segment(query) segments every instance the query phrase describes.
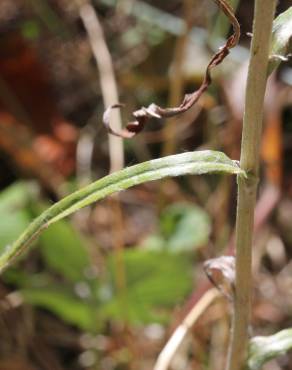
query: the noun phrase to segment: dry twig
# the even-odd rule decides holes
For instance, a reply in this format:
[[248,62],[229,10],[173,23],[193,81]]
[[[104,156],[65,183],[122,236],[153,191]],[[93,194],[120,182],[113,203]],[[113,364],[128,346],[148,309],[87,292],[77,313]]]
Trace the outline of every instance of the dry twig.
[[[105,106],[109,106],[118,101],[118,93],[111,56],[107,47],[104,36],[103,30],[95,11],[89,0],[79,0],[79,10],[81,18],[88,35],[90,44],[99,70],[102,95]],[[122,169],[124,166],[124,157],[123,144],[121,139],[110,136],[109,139],[110,166],[112,172]],[[120,131],[122,126],[120,112],[114,112],[116,113],[113,119],[113,131]]]
[[154,367],[154,370],[167,370],[174,356],[177,352],[179,348],[184,340],[186,336],[197,321],[206,310],[220,295],[217,289],[214,288],[207,291],[195,305],[182,322],[177,328],[170,339],[167,343],[163,350],[162,350]]

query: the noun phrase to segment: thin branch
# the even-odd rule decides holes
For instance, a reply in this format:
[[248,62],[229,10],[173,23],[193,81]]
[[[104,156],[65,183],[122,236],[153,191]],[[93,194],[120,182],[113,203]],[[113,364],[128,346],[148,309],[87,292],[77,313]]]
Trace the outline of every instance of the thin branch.
[[[99,71],[102,95],[105,107],[112,105],[118,101],[118,91],[115,78],[112,60],[105,39],[102,27],[95,11],[89,0],[79,0],[79,13],[88,35],[89,40]],[[123,143],[121,139],[110,135],[109,136],[110,170],[112,172],[119,170],[124,167],[124,156]],[[120,112],[116,111],[112,118],[112,123],[113,130],[121,131],[122,125]]]
[[[99,70],[101,90],[105,107],[118,101],[118,93],[111,56],[106,43],[102,27],[95,11],[89,0],[79,0],[80,4],[80,16],[86,29],[94,56]],[[123,232],[124,228],[122,211],[118,197],[114,197],[109,202],[113,217],[113,243],[115,247],[115,256],[117,271],[117,287],[118,293],[122,299],[124,310],[124,317],[126,314],[126,294],[125,269],[122,257],[124,247]],[[124,167],[124,153],[123,142],[121,138],[109,135],[109,146],[110,168],[110,172],[116,172],[120,170]],[[122,126],[121,114],[117,110],[112,118],[112,124],[115,130],[121,130]]]
[[130,138],[142,131],[149,118],[157,118],[157,119],[173,117],[177,115],[185,112],[191,108],[196,103],[212,82],[211,74],[211,70],[222,62],[229,53],[231,49],[237,45],[240,35],[240,26],[234,14],[233,10],[226,0],[213,0],[229,19],[233,27],[233,33],[227,40],[224,46],[219,49],[217,53],[213,56],[206,69],[206,72],[202,83],[198,90],[190,94],[186,94],[180,106],[171,108],[163,108],[153,103],[146,108],[144,107],[132,113],[136,120],[128,123],[125,129],[119,131],[110,125],[110,117],[111,111],[115,108],[120,108],[124,105],[118,103],[110,106],[105,112],[103,118],[104,125],[111,134],[125,138]]
[[177,328],[169,340],[164,348],[161,352],[154,367],[154,370],[167,370],[173,358],[178,351],[184,340],[189,332],[197,321],[201,316],[207,309],[220,295],[219,291],[214,288],[207,291],[196,304],[188,314]]

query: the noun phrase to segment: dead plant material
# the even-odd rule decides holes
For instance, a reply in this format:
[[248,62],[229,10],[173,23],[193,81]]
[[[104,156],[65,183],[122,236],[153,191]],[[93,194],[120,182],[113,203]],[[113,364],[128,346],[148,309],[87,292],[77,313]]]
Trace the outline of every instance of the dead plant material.
[[204,263],[204,269],[207,276],[212,284],[227,298],[232,301],[235,289],[234,285],[235,283],[235,258],[232,256],[222,256],[217,258],[211,259]]
[[178,107],[168,108],[163,108],[153,103],[147,107],[143,107],[133,113],[135,120],[127,124],[126,128],[120,131],[115,130],[110,124],[110,114],[112,109],[123,107],[123,104],[118,103],[110,106],[104,113],[103,118],[103,122],[109,133],[124,138],[131,138],[143,130],[144,126],[150,118],[155,118],[159,119],[172,117],[183,113],[187,111],[196,103],[212,82],[211,74],[211,70],[222,62],[229,53],[231,49],[237,45],[240,37],[240,26],[232,8],[227,2],[226,0],[213,0],[229,19],[233,27],[233,33],[227,40],[224,46],[221,47],[212,58],[207,67],[205,75],[202,83],[198,90],[190,94],[186,94],[182,102]]

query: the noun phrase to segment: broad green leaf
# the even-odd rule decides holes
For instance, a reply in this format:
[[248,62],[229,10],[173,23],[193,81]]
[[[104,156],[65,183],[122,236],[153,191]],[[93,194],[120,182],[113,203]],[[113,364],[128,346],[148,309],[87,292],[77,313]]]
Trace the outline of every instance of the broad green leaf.
[[278,67],[281,62],[281,59],[284,59],[288,54],[292,52],[292,5],[290,8],[281,14],[274,20],[273,25],[272,42],[271,47],[269,69],[269,74],[276,68]]
[[31,193],[29,190],[28,185],[27,183],[17,182],[19,183],[15,183],[4,190],[0,193],[0,210],[1,214],[5,211],[10,211],[10,212],[21,207],[26,206],[31,195]]
[[46,272],[34,274],[25,272],[23,269],[11,268],[4,273],[3,277],[4,281],[18,287],[21,294],[25,302],[35,306],[43,308],[51,312],[67,323],[74,325],[83,330],[95,331],[98,325],[97,318],[99,305],[98,300],[93,299],[91,289],[89,299],[83,299],[73,293],[74,289],[77,285],[61,285],[60,281],[55,280],[53,276]]
[[67,221],[62,221],[55,224],[44,232],[40,237],[41,252],[47,265],[54,270],[58,272],[70,281],[78,281],[84,279],[84,271],[90,264],[89,256],[86,250],[85,243],[80,236]]
[[[102,308],[104,313],[112,318],[121,319],[125,319],[133,323],[141,323],[157,321],[165,321],[168,316],[170,308],[184,300],[191,290],[193,286],[192,277],[192,261],[188,256],[184,255],[173,254],[168,252],[148,251],[136,249],[133,249],[124,251],[123,258],[123,262],[125,267],[126,279],[125,297],[122,300],[115,288],[116,272],[115,263],[112,257],[109,262],[109,270],[111,275],[112,285],[112,295]],[[125,304],[128,310],[122,309]]]
[[[89,266],[89,258],[85,249],[84,242],[76,231],[65,220],[60,223],[54,225],[49,229],[44,231],[40,239],[41,250],[47,264],[56,271],[57,271],[67,278],[74,281],[83,279],[83,272],[85,268]],[[3,249],[15,240],[19,234],[25,230],[33,219],[34,215],[38,214],[42,208],[39,202],[36,202],[36,190],[32,183],[19,182],[12,185],[0,193],[0,215],[1,219],[0,228],[0,244]]]
[[5,247],[14,241],[20,233],[24,231],[31,221],[32,221],[33,217],[29,207],[32,197],[32,192],[33,188],[29,184],[20,182],[14,184],[10,186],[0,193],[0,216],[1,220],[0,227],[0,250],[3,251]]
[[250,345],[249,356],[248,361],[247,370],[260,370],[264,364],[270,360],[286,353],[292,349],[292,329],[286,329],[274,335],[266,337],[255,337],[251,340]]
[[84,299],[79,298],[73,292],[77,285],[62,285],[47,273],[29,274],[19,269],[12,268],[5,272],[4,277],[6,282],[18,286],[27,303],[47,309],[65,321],[79,327],[84,330],[95,330],[97,326],[103,325],[106,320],[126,321],[132,324],[136,324],[156,322],[167,323],[173,307],[183,301],[193,288],[192,270],[194,265],[188,255],[182,255],[166,252],[148,251],[136,249],[131,249],[124,252],[122,260],[126,274],[126,282],[125,295],[121,296],[120,291],[116,288],[117,270],[116,261],[113,255],[108,257],[107,279],[105,276],[88,284],[90,291],[88,298]]
[[238,174],[245,177],[245,172],[241,170],[236,161],[232,161],[224,153],[213,151],[197,151],[170,156],[142,163],[125,169],[112,174],[101,179],[80,190],[73,193],[55,204],[41,214],[25,231],[16,242],[4,250],[0,257],[0,270],[6,268],[16,255],[23,251],[28,244],[50,225],[61,219],[94,202],[114,193],[142,183],[169,177],[185,175],[198,175],[212,173]]
[[194,265],[188,255],[182,255],[165,252],[148,251],[136,249],[130,249],[123,253],[122,262],[125,267],[126,279],[125,295],[121,296],[120,291],[116,288],[117,270],[116,261],[113,255],[108,257],[108,279],[102,278],[103,283],[92,282],[90,299],[83,300],[72,293],[75,287],[69,285],[66,287],[53,280],[52,276],[44,273],[40,274],[28,274],[20,270],[10,269],[4,274],[5,281],[19,286],[26,302],[39,307],[45,308],[67,322],[77,326],[84,330],[94,330],[107,320],[126,321],[132,324],[136,324],[156,322],[167,323],[173,307],[183,301],[193,288],[192,270]]
[[1,253],[5,253],[6,248],[10,248],[10,243],[12,243],[19,234],[29,225],[32,220],[32,218],[27,209],[22,209],[10,214],[6,213],[4,214],[0,213],[1,220],[0,233]]
[[23,295],[25,302],[44,308],[52,312],[69,324],[75,325],[83,330],[93,331],[96,330],[97,324],[97,310],[88,303],[69,294],[68,292],[51,288],[47,288],[45,289],[27,289],[21,290],[21,294]]

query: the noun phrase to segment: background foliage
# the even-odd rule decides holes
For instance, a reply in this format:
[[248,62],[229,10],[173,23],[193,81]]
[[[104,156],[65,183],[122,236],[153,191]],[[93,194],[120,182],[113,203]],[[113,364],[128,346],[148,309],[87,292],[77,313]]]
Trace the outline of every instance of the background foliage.
[[[149,369],[171,333],[195,301],[196,293],[205,277],[202,267],[204,261],[222,254],[232,243],[235,208],[235,179],[219,175],[204,177],[189,176],[141,185],[122,192],[117,200],[103,200],[49,227],[1,278],[0,369]],[[107,133],[100,124],[104,109],[99,73],[94,61],[91,46],[79,13],[78,2],[63,0],[1,0],[0,8],[0,252],[5,252],[35,217],[64,196],[108,174],[112,158],[109,153]],[[211,2],[185,1],[102,1],[91,1],[104,31],[104,36],[112,56],[121,101],[126,103],[124,120],[139,106],[147,106],[154,101],[162,106],[177,105],[184,93],[193,91],[200,83],[210,56],[230,31],[228,22]],[[270,78],[265,109],[265,125],[262,149],[262,178],[256,217],[256,238],[254,248],[255,303],[253,309],[254,335],[266,335],[270,350],[265,352],[259,339],[251,343],[250,370],[259,369],[273,351],[286,354],[265,364],[267,370],[292,369],[289,352],[291,333],[286,331],[271,335],[291,326],[291,257],[292,238],[290,221],[292,209],[291,139],[292,131],[291,86],[291,62],[287,62]],[[170,154],[206,149],[223,151],[238,160],[245,79],[253,9],[253,2],[232,1],[242,27],[241,43],[214,74],[214,82],[197,106],[183,116],[161,122],[151,119],[144,132],[133,139],[124,141],[126,166]],[[229,333],[230,304],[223,297],[204,314],[174,362],[174,369],[223,369]],[[278,5],[277,14],[289,9],[290,2],[282,0]],[[280,43],[272,54],[283,52]],[[276,32],[281,33],[283,29],[278,25]],[[285,341],[280,349],[274,346]]]

